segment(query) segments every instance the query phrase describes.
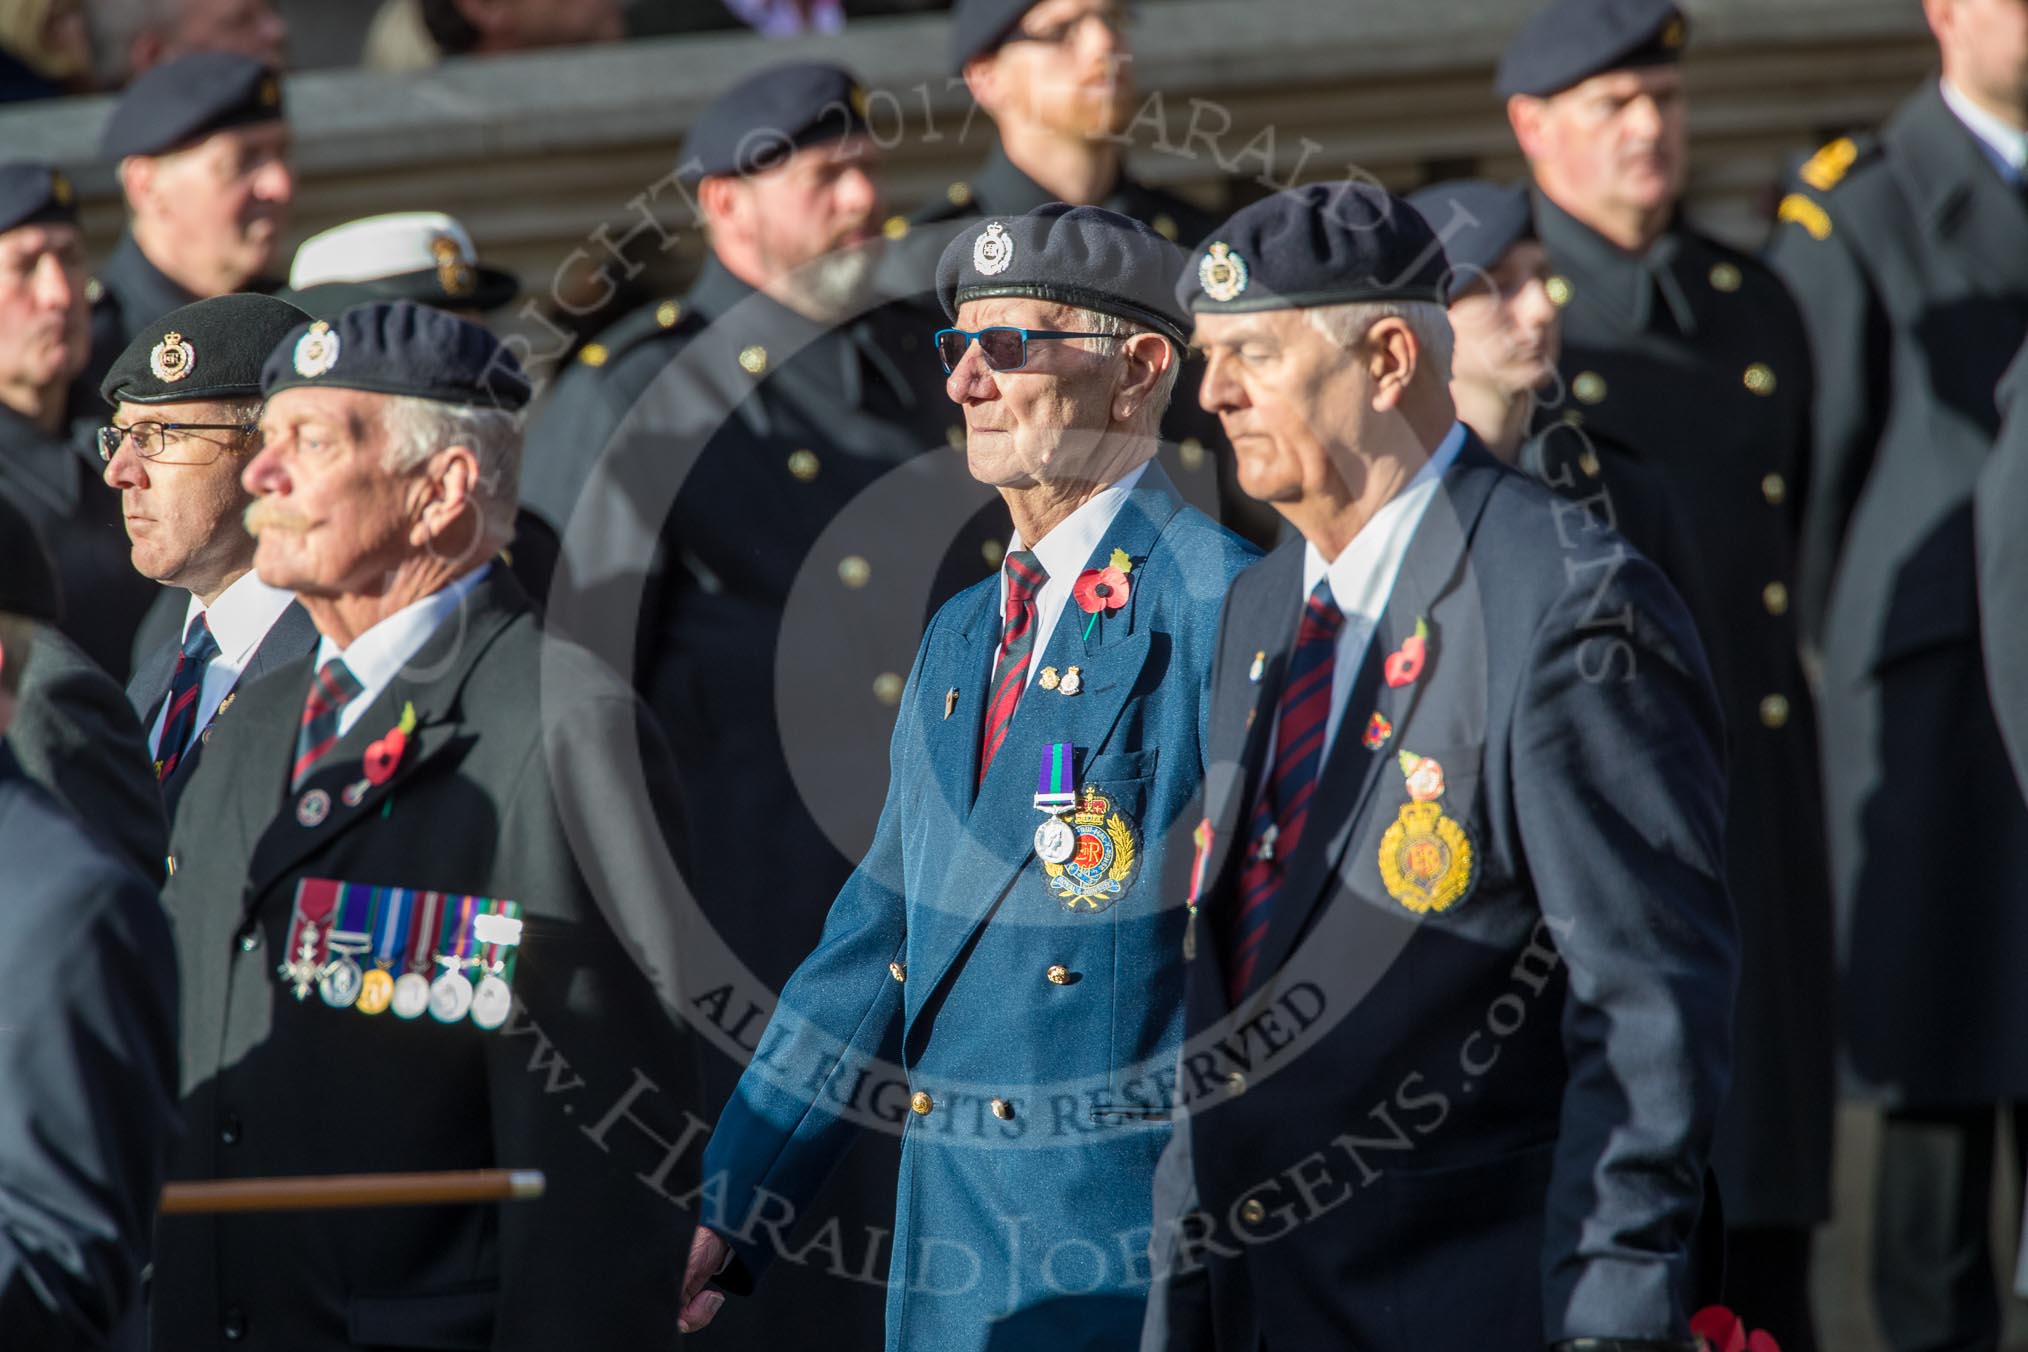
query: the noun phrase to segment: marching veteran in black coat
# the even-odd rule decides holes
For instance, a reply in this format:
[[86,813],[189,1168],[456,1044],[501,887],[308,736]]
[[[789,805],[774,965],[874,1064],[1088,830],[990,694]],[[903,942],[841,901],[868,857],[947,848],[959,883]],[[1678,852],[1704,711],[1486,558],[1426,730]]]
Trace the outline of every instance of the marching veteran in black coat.
[[695,1070],[677,1015],[675,887],[659,865],[671,780],[665,752],[626,685],[575,649],[543,639],[525,594],[492,558],[513,521],[525,376],[497,341],[476,325],[406,302],[367,305],[285,335],[264,372],[263,447],[245,470],[261,577],[298,593],[322,634],[318,652],[243,690],[186,790],[165,895],[182,961],[186,1141],[174,1164],[180,1178],[509,1167],[545,1170],[547,1197],[504,1207],[422,1207],[335,1217],[291,1214],[164,1222],[151,1316],[157,1346],[187,1348],[232,1341],[293,1352],[362,1347],[667,1348],[676,1345],[676,1281],[692,1226],[673,1198],[695,1172],[682,1150]]
[[1536,228],[1550,255],[1562,326],[1562,400],[1546,400],[1539,419],[1634,449],[1654,468],[1690,542],[1696,575],[1685,580],[1724,712],[1727,753],[1726,876],[1741,926],[1741,1026],[1782,1028],[1783,1036],[1743,1039],[1713,1154],[1725,1203],[1733,1296],[1793,1352],[1812,1346],[1807,1294],[1812,1228],[1830,1215],[1835,1013],[1831,891],[1813,709],[1801,656],[1796,541],[1811,418],[1811,355],[1795,300],[1767,266],[1693,228],[1680,205],[1690,165],[1684,59],[1694,27],[1672,0],[1553,0],[1514,37],[1498,69],[1498,89],[1535,181]]
[[1168,1280],[1151,1303],[1150,1345],[1172,1349],[1359,1348],[1372,1352],[1687,1349],[1707,1154],[1728,1077],[1737,950],[1723,872],[1719,710],[1690,615],[1656,568],[1577,505],[1499,464],[1457,419],[1447,386],[1450,332],[1439,298],[1446,260],[1430,227],[1405,203],[1359,184],[1321,184],[1255,203],[1216,231],[1181,284],[1208,361],[1204,397],[1234,439],[1244,486],[1273,505],[1302,535],[1241,575],[1226,601],[1214,670],[1206,799],[1185,950],[1190,1023],[1177,1086],[1188,1117],[1162,1179],[1157,1241]]
[[[1816,622],[1822,653],[1823,756],[1849,1070],[1884,1109],[1874,1260],[1876,1306],[1892,1347],[1994,1346],[2003,1335],[1991,1264],[1991,1181],[2002,1106],[2028,1104],[2028,983],[2028,811],[2003,753],[1982,671],[1972,524],[1975,486],[2002,423],[1995,390],[2028,327],[2028,12],[2021,5],[1932,0],[1923,7],[1939,46],[1942,74],[1912,94],[1877,134],[1835,139],[1809,158],[1783,202],[1771,259],[1798,298],[1814,350],[1818,387],[1804,542],[1805,615]],[[1975,861],[1977,880],[1966,886],[1940,860]],[[2016,1135],[2012,1154],[2022,1160],[2028,1136]]]
[[0,497],[0,1346],[46,1352],[92,1349],[137,1352],[146,1344],[140,1293],[155,1209],[176,1124],[176,970],[169,931],[149,880],[88,834],[77,813],[36,782],[17,757],[20,713],[40,696],[24,680],[43,659],[58,596],[53,568],[24,517]]

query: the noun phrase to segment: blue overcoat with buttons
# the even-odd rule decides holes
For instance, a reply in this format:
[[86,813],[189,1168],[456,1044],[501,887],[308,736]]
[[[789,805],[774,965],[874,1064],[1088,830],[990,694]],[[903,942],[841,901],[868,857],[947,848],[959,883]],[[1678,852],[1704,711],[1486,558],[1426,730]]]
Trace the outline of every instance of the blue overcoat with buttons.
[[[796,1246],[817,1242],[792,1226],[851,1135],[851,1109],[900,1133],[901,1167],[887,1295],[887,1348],[956,1349],[1010,1346],[1116,1347],[1136,1336],[1145,1299],[1153,1166],[1167,1138],[1165,1103],[1182,1026],[1181,895],[1201,777],[1207,686],[1217,614],[1228,584],[1253,556],[1250,547],[1180,501],[1167,475],[1150,465],[1092,554],[1093,568],[1121,549],[1133,560],[1129,603],[1095,623],[1067,604],[982,782],[978,770],[984,709],[1001,630],[997,577],[967,589],[937,612],[915,660],[892,743],[891,783],[872,848],[834,902],[821,943],[792,978],[706,1151],[703,1218],[730,1238],[737,1261],[724,1280],[739,1291],[776,1260],[823,1261]],[[1122,893],[1103,909],[1067,909],[1033,847],[1037,774],[1046,746],[1073,745],[1078,786],[1104,794],[1108,811],[1130,825],[1138,862]],[[1077,693],[1043,688],[1041,670],[1077,666]]]

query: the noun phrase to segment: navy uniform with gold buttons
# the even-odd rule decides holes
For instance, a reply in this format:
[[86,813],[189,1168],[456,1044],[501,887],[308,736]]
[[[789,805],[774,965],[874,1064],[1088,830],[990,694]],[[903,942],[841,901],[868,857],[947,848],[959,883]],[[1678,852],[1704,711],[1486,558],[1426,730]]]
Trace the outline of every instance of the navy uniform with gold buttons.
[[[116,162],[131,156],[162,156],[224,129],[276,123],[286,118],[279,74],[255,59],[233,52],[205,51],[186,56],[146,72],[123,93],[101,137],[100,158]],[[92,309],[92,360],[82,380],[86,388],[95,390],[114,360],[124,351],[142,326],[164,314],[200,299],[150,260],[129,229],[94,278]]]
[[[171,1172],[183,1179],[500,1167],[544,1170],[549,1190],[540,1201],[354,1212],[185,1217],[163,1222],[150,1305],[155,1347],[239,1343],[302,1352],[398,1347],[673,1349],[677,1342],[672,1284],[692,1227],[677,1199],[695,1180],[695,1153],[680,1150],[685,1113],[697,1111],[693,1046],[682,1021],[674,882],[660,852],[676,806],[668,753],[631,690],[608,667],[546,633],[508,570],[468,554],[415,603],[242,689],[185,791],[163,903],[173,923],[182,981],[184,1136]],[[247,472],[261,497],[408,528],[387,568],[419,589],[418,560],[441,561],[473,532],[481,504],[446,487],[443,444],[421,469],[385,470],[374,438],[391,396],[428,400],[480,416],[518,412],[529,388],[512,356],[479,327],[404,301],[365,306],[285,334],[262,373],[269,414],[312,421],[311,432],[270,437]],[[283,565],[361,606],[348,577],[283,546]],[[449,520],[372,496],[418,489],[458,508]],[[345,466],[314,487],[301,466],[316,456]],[[319,435],[318,416],[374,430]]]
[[[1835,139],[1804,162],[1781,203],[1771,261],[1798,298],[1814,349],[1818,384],[1809,495],[1804,507],[1804,602],[1822,648],[1825,781],[1839,927],[1844,1029],[1856,1084],[1886,1105],[1875,1260],[1881,1318],[1896,1346],[1987,1346],[2000,1336],[1986,1255],[1997,1105],[2028,1101],[2028,1046],[2010,1031],[2028,1022],[2028,990],[2018,978],[2028,945],[2028,814],[2003,751],[1982,665],[1972,524],[1975,485],[2002,424],[1995,390],[2028,330],[2028,218],[2021,175],[1951,105],[1964,97],[1935,80],[1909,97],[1877,134]],[[1966,887],[1933,865],[1941,859],[1976,860],[1979,882]]]
[[[51,411],[59,424],[53,429],[0,403],[0,491],[37,527],[52,550],[67,602],[62,631],[118,681],[127,675],[131,639],[157,590],[130,567],[119,496],[97,481],[99,465],[90,439],[104,416],[95,391],[75,386],[67,397],[59,382],[46,392],[53,402],[68,402],[68,408]],[[0,163],[0,236],[17,230],[46,229],[77,235],[76,194],[67,176],[39,162]],[[65,309],[72,347],[71,371],[84,365],[85,294],[80,280]],[[48,263],[37,261],[37,277],[61,254],[51,246]],[[9,383],[23,383],[21,374],[8,372]]]
[[[1805,330],[1788,290],[1762,263],[1689,227],[1679,213],[1639,252],[1622,248],[1538,186],[1535,225],[1550,254],[1552,295],[1561,307],[1563,399],[1541,410],[1543,427],[1563,422],[1601,441],[1633,448],[1653,467],[1689,539],[1696,573],[1683,579],[1722,700],[1728,747],[1726,877],[1740,917],[1742,971],[1739,1014],[1743,1028],[1782,1028],[1782,1037],[1743,1037],[1714,1156],[1729,1225],[1737,1233],[1769,1226],[1785,1232],[1792,1256],[1829,1212],[1834,1081],[1831,911],[1812,703],[1801,662],[1796,599],[1796,532],[1807,456],[1812,374]],[[1498,91],[1508,98],[1553,99],[1596,75],[1679,64],[1688,37],[1687,20],[1669,0],[1559,0],[1518,33],[1501,64]],[[1764,1316],[1784,1343],[1801,1343],[1808,1310],[1798,1302],[1789,1319]],[[1729,1272],[1748,1278],[1764,1265],[1748,1260]]]

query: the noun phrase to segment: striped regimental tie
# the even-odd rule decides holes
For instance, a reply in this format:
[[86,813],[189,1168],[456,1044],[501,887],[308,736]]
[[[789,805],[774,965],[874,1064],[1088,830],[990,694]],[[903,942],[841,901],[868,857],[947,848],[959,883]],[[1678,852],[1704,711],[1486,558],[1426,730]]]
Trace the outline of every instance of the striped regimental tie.
[[1025,688],[1037,619],[1034,599],[1049,577],[1032,551],[1009,552],[1004,561],[1006,596],[1003,635],[995,665],[991,697],[986,707],[979,776],[982,783],[992,759],[1004,741],[1015,709]]
[[342,711],[362,690],[362,686],[341,658],[333,657],[318,670],[306,699],[300,725],[291,780],[292,790],[300,785],[319,760],[338,741]]
[[161,733],[157,745],[157,780],[166,781],[173,773],[197,730],[197,713],[204,677],[212,660],[219,656],[221,651],[204,615],[200,613],[191,620],[173,671]]
[[1249,988],[1289,860],[1301,839],[1322,764],[1331,703],[1336,646],[1344,620],[1327,578],[1321,579],[1306,602],[1280,701],[1273,762],[1258,793],[1247,831],[1247,861],[1241,875],[1239,904],[1230,920],[1231,956],[1226,968],[1228,996],[1235,1005]]

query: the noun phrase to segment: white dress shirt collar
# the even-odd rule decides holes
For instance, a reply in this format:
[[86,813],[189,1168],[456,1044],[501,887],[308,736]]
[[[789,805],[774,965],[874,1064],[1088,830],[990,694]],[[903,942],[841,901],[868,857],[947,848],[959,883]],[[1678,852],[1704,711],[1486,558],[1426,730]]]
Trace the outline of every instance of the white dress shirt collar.
[[2015,182],[2021,181],[2028,168],[2028,132],[2011,125],[1975,104],[1947,80],[1940,80],[1940,92],[1945,103],[1958,119],[1993,155],[2010,168]]
[[208,608],[193,593],[189,596],[182,637],[187,636],[192,619],[202,613],[223,659],[242,669],[270,628],[294,600],[292,592],[265,584],[251,569],[227,587]]
[[[291,592],[265,585],[250,569],[206,607],[193,592],[189,597],[182,631],[176,640],[179,646],[188,635],[192,621],[202,613],[219,651],[206,668],[199,689],[196,720],[192,726],[193,739],[207,727],[271,628],[294,599]],[[160,743],[167,717],[168,700],[163,699],[147,732],[152,758],[163,759],[172,748],[163,748]]]
[[1331,747],[1342,721],[1352,685],[1424,515],[1465,442],[1466,428],[1457,421],[1406,486],[1375,513],[1336,558],[1326,562],[1314,544],[1304,544],[1304,597],[1328,574],[1334,598],[1345,618],[1334,657],[1331,706],[1326,725],[1325,748]]
[[320,641],[315,664],[319,670],[333,657],[342,657],[362,690],[346,705],[340,718],[339,735],[344,736],[490,570],[490,562],[459,578],[443,588],[380,620],[341,650],[327,635]]
[[[1031,669],[1044,652],[1077,579],[1146,470],[1145,462],[1085,502],[1034,546],[1023,545],[1017,528],[1009,542],[1008,553],[1027,548],[1036,555],[1048,578],[1036,595],[1036,627],[1030,662]],[[1005,618],[1006,572],[1001,568],[997,617]]]

